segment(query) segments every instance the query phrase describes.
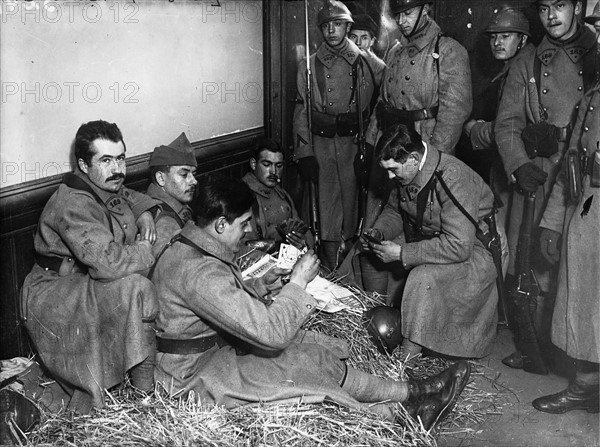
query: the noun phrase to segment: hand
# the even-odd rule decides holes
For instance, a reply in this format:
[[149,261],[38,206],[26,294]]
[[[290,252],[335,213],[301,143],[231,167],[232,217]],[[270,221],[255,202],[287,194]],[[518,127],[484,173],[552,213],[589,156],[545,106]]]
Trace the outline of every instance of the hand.
[[382,240],[381,244],[372,244],[371,250],[381,261],[385,263],[389,263],[402,260],[401,259],[402,246],[391,241]]
[[470,120],[464,124],[463,129],[463,130],[466,135],[466,136],[470,137],[471,133],[473,127],[478,123],[485,122],[482,120],[476,120],[472,119]]
[[300,158],[298,161],[298,169],[303,179],[318,183],[319,166],[317,160],[313,155],[308,157]]
[[135,240],[146,240],[150,242],[150,244],[154,244],[157,237],[155,223],[151,213],[149,211],[145,211],[140,215],[136,221],[136,225],[138,229],[138,234]]
[[540,250],[542,255],[550,264],[554,264],[559,261],[560,257],[560,243],[561,235],[559,232],[542,227],[540,235]]
[[370,228],[366,229],[360,237],[361,249],[364,251],[371,251],[374,245],[380,245],[377,244],[367,238],[369,236],[380,241],[383,240],[383,235],[381,231],[377,229]]
[[278,267],[274,267],[267,271],[262,277],[263,282],[265,286],[270,286],[274,284],[282,277],[291,273],[291,269],[285,269]]
[[288,244],[292,245],[299,250],[302,250],[307,245],[305,240],[303,236],[293,231],[290,232],[285,235],[285,240]]
[[320,262],[312,249],[310,250],[298,260],[294,266],[291,273],[290,282],[294,282],[302,288],[306,288],[307,284],[311,282],[317,275],[319,271]]
[[532,162],[528,162],[516,169],[513,173],[519,186],[526,192],[535,192],[540,185],[544,184],[548,175],[545,171]]

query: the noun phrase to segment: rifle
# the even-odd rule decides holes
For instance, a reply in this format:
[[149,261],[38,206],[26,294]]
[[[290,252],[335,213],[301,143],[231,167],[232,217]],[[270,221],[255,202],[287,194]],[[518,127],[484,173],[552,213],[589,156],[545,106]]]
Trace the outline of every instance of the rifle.
[[[366,139],[364,130],[361,86],[361,82],[364,77],[364,70],[362,57],[358,56],[355,77],[356,81],[354,90],[356,94],[356,112],[358,120],[358,132],[357,137],[359,160],[359,168],[360,172],[359,181],[359,222],[356,233],[359,238],[362,234],[367,210],[369,172],[371,159],[368,155],[366,149]],[[360,78],[358,71],[360,66]]]
[[516,267],[517,281],[516,288],[511,293],[515,309],[515,343],[523,358],[523,369],[527,372],[544,375],[548,372],[541,352],[533,317],[537,304],[537,300],[540,290],[536,277],[531,265],[532,245],[532,234],[534,223],[535,193],[531,192],[525,194],[522,223],[521,224],[516,257]]
[[486,247],[491,254],[493,259],[497,274],[496,283],[499,301],[503,312],[504,321],[499,321],[498,324],[502,326],[508,326],[508,317],[509,315],[507,306],[508,298],[504,280],[504,276],[502,268],[502,252],[500,234],[498,233],[495,216],[497,211],[494,207],[492,214],[483,218],[489,228],[490,239]]
[[[311,100],[312,94],[312,72],[310,64],[309,30],[308,19],[308,0],[304,0],[305,24],[305,40],[306,62],[306,94],[304,99],[307,113],[308,127],[308,143],[314,154],[314,147],[312,131],[312,104]],[[320,242],[320,226],[318,192],[317,184],[309,179],[308,184],[310,208],[310,225],[313,232],[315,244],[315,251],[317,250]]]

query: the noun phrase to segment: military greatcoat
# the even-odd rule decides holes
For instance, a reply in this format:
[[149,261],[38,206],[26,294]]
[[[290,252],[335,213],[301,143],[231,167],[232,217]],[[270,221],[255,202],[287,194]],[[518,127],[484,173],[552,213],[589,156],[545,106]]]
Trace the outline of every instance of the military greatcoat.
[[[553,343],[574,358],[599,363],[600,343],[600,309],[599,305],[600,289],[600,187],[592,185],[590,173],[583,175],[582,186],[582,193],[577,201],[569,202],[566,158],[553,189],[541,222],[539,226],[559,232],[563,235],[558,284],[551,334]],[[569,149],[585,153],[589,163],[593,163],[594,152],[599,150],[598,145],[600,138],[600,84],[596,84],[586,95],[581,102]]]
[[88,185],[106,205],[109,215],[89,192],[62,184],[48,201],[41,216],[34,242],[36,254],[44,256],[62,258],[62,266],[58,272],[35,265],[24,281],[21,300],[25,325],[39,355],[53,377],[62,385],[74,391],[69,409],[87,413],[91,406],[102,408],[104,403],[104,390],[112,387],[123,381],[127,370],[140,363],[154,351],[144,338],[143,320],[152,321],[157,311],[155,288],[145,276],[154,262],[149,242],[136,242],[136,220],[142,212],[156,205],[156,201],[145,195],[124,187],[116,194],[101,190],[91,183],[85,175],[78,172],[77,176]]
[[153,255],[156,257],[175,234],[182,228],[188,220],[192,219],[192,211],[189,206],[180,202],[176,199],[168,194],[164,189],[153,183],[151,183],[148,188],[146,193],[151,197],[159,201],[161,208],[161,213],[157,216],[155,224],[156,224],[157,239],[152,248]]
[[[308,143],[310,141],[306,105],[303,103],[296,106],[293,122],[295,139],[294,160],[310,156],[316,157],[319,167],[319,207],[321,223],[321,240],[339,241],[348,239],[354,235],[358,221],[358,186],[353,164],[358,148],[354,136],[335,136],[331,138],[313,134],[313,150]],[[363,70],[358,69],[358,78],[361,89],[362,108],[368,112],[368,107],[383,70],[381,61],[361,52],[353,42],[346,39],[341,49],[334,49],[325,43],[321,44],[316,54],[310,56],[312,92],[311,104],[312,110],[333,116],[345,113],[356,113],[357,109],[353,83],[353,66],[361,54],[364,59]],[[306,95],[306,63],[304,59],[298,66],[297,85],[298,93],[304,102]]]
[[[494,127],[495,140],[509,180],[517,168],[531,161],[548,173],[547,181],[538,188],[536,195],[535,225],[538,225],[556,177],[558,166],[567,145],[567,141],[560,141],[558,153],[549,158],[537,157],[530,159],[526,153],[521,134],[526,125],[539,122],[542,118],[540,110],[547,115],[547,123],[563,128],[572,123],[576,114],[576,107],[583,95],[586,80],[594,78],[594,58],[597,46],[593,32],[585,26],[581,26],[576,35],[566,43],[561,43],[544,36],[536,51],[534,58],[519,58],[512,66],[507,78]],[[510,256],[509,273],[514,273],[514,263],[522,217],[524,199],[522,194],[515,190],[513,196],[508,234]],[[534,61],[535,57],[539,59],[541,70],[539,74],[534,73]],[[535,81],[539,78],[540,85]]]
[[[402,326],[403,336],[422,346],[443,354],[464,357],[483,357],[489,353],[490,344],[496,334],[497,308],[496,270],[491,255],[475,235],[475,227],[453,202],[439,182],[435,185],[434,190],[428,197],[423,219],[423,232],[433,237],[416,242],[407,243],[403,223],[403,216],[414,222],[417,214],[417,196],[438,169],[442,173],[442,177],[455,198],[477,222],[492,211],[493,194],[482,178],[461,161],[428,145],[424,166],[409,185],[399,186],[393,189],[388,202],[373,227],[381,231],[386,240],[392,240],[402,246],[401,262],[387,264],[392,269],[402,269],[409,270],[401,302]],[[498,225],[503,243],[503,259],[507,259],[506,246],[502,225]]]
[[368,409],[367,405],[359,403],[340,387],[345,374],[345,365],[341,359],[347,357],[347,344],[331,337],[323,343],[311,333],[300,329],[314,311],[316,300],[297,284],[289,283],[282,287],[269,307],[257,298],[266,294],[270,290],[260,278],[244,281],[234,259],[234,253],[204,230],[189,221],[180,233],[201,248],[204,253],[189,245],[178,243],[167,249],[157,262],[153,277],[159,296],[158,334],[161,338],[184,340],[206,338],[219,333],[223,338],[222,342],[201,353],[187,354],[158,353],[155,379],[163,383],[169,392],[186,394],[191,391],[206,404],[213,403],[231,408],[247,404],[271,402],[320,402],[328,400],[352,407]]

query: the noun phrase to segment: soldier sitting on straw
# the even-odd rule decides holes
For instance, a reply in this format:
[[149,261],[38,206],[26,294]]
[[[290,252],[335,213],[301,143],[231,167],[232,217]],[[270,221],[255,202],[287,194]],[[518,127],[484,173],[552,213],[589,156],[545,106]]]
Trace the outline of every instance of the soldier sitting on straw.
[[[198,188],[196,225],[191,220],[158,257],[152,279],[157,287],[159,302],[156,378],[173,395],[185,395],[191,391],[198,395],[203,404],[212,403],[232,408],[247,404],[272,402],[299,403],[333,401],[346,406],[376,412],[394,421],[394,406],[401,402],[408,406],[413,417],[420,416],[427,430],[447,415],[467,383],[470,373],[470,365],[462,360],[436,376],[420,381],[403,382],[383,379],[347,366],[337,348],[345,346],[345,342],[329,337],[324,344],[314,337],[308,341],[302,327],[315,310],[316,300],[305,291],[306,285],[317,276],[320,264],[312,250],[304,255],[291,271],[275,268],[260,278],[243,281],[235,259],[245,235],[250,231],[254,197],[249,187],[240,180],[223,179],[204,184]],[[282,287],[281,276],[290,274],[290,281]],[[265,299],[269,293],[279,292],[275,299]]]

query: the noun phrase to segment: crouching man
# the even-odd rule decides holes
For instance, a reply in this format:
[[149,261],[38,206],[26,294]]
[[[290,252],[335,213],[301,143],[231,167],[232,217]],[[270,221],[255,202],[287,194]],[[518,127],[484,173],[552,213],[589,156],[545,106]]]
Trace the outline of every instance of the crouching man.
[[[235,259],[245,234],[251,231],[253,192],[240,180],[226,179],[207,183],[199,187],[196,223],[189,221],[157,260],[152,278],[157,287],[159,302],[156,378],[171,394],[184,395],[192,390],[205,404],[212,403],[232,408],[246,404],[285,401],[289,403],[333,401],[350,407],[372,410],[392,420],[394,403],[410,401],[413,415],[420,415],[426,427],[430,427],[447,413],[468,381],[470,366],[465,362],[459,362],[437,376],[420,382],[399,382],[379,378],[347,366],[332,339],[323,344],[316,338],[306,339],[307,332],[300,329],[314,311],[317,301],[305,291],[306,285],[318,274],[319,262],[312,251],[304,255],[291,270],[273,269],[260,278],[243,281]],[[290,273],[290,281],[282,287],[280,277]],[[279,292],[274,300],[267,295]],[[367,405],[376,402],[390,402],[386,404]]]
[[22,290],[22,317],[39,356],[51,374],[71,396],[69,409],[85,414],[93,407],[102,408],[104,401],[104,390],[121,383],[131,368],[132,384],[145,391],[153,390],[153,368],[155,353],[154,331],[152,325],[157,311],[155,289],[145,276],[154,262],[151,246],[156,237],[152,213],[156,208],[156,200],[122,186],[126,173],[125,144],[118,126],[101,120],[81,125],[75,137],[75,153],[78,169],[74,174],[68,174],[46,205],[40,219],[35,239],[36,264],[25,280]]

